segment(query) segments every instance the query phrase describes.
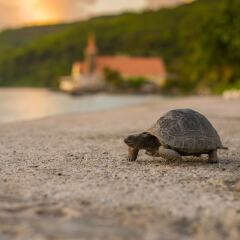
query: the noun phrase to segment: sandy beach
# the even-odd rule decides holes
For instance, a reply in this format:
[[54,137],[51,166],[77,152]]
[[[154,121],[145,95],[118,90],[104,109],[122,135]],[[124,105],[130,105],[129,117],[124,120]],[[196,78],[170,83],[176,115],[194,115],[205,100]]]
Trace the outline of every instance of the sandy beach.
[[[0,125],[0,236],[1,240],[15,239],[20,240],[105,239],[147,239],[151,240],[190,239],[240,239],[240,100],[226,100],[216,97],[189,97],[187,98],[162,98],[149,100],[144,104],[101,112],[76,114],[51,117],[37,120],[3,124]],[[137,162],[130,162],[126,161],[127,153],[127,148],[123,142],[123,138],[130,133],[141,131],[150,127],[162,113],[174,108],[186,108],[192,108],[206,115],[218,131],[224,144],[229,147],[229,151],[219,151],[220,163],[211,165],[206,163],[206,158],[187,158],[180,162],[167,162],[159,158],[153,158],[141,153]]]

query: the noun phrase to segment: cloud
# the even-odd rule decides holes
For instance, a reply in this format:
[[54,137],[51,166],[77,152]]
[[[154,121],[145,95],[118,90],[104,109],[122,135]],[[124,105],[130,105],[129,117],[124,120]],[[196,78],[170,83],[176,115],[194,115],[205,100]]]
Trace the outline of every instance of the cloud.
[[185,3],[189,3],[193,1],[194,0],[146,0],[147,2],[148,7],[155,9],[157,8],[164,7],[170,7]]
[[79,18],[85,17],[89,12],[92,5],[99,0],[23,0],[19,1],[13,0],[0,0],[0,13],[1,19],[0,24],[0,28],[6,27],[17,26],[39,22],[44,22],[72,20]]
[[13,27],[25,25],[29,25],[35,23],[57,22],[68,21],[85,18],[86,16],[108,12],[117,12],[116,10],[120,10],[127,9],[131,7],[131,9],[138,9],[140,3],[145,7],[144,2],[147,3],[147,7],[154,8],[170,6],[186,2],[192,1],[190,0],[125,0],[0,0],[0,29],[8,27]]
[[43,7],[51,13],[51,12],[58,16],[60,18],[69,20],[80,17],[87,14],[88,12],[88,7],[97,2],[97,0],[39,0],[39,4],[38,5]]
[[5,1],[6,0],[0,0],[0,13],[1,19],[0,24],[0,28],[5,26],[10,25],[11,26],[13,22],[18,22],[22,18],[21,14],[19,10],[20,4],[15,2],[10,3]]

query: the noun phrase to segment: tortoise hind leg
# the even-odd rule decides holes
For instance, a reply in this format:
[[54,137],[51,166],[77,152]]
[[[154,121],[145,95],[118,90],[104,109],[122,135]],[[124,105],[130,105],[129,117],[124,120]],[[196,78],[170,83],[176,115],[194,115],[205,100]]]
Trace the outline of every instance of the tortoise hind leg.
[[208,163],[215,164],[213,163],[218,163],[219,160],[218,159],[217,150],[215,150],[211,151],[208,155],[209,155],[208,162]]
[[182,159],[182,157],[178,152],[171,149],[167,149],[167,148],[160,147],[158,153],[159,156],[165,159],[173,161],[177,161]]

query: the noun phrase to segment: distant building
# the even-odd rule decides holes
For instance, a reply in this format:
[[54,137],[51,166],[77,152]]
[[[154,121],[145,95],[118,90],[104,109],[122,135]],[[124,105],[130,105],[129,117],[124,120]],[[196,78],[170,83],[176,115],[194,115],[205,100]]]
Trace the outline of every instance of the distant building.
[[96,45],[95,38],[93,34],[89,35],[87,46],[85,50],[85,57],[83,62],[77,62],[73,63],[72,68],[72,72],[71,76],[67,77],[62,77],[60,83],[60,89],[64,91],[72,91],[76,89],[98,89],[103,88],[104,84],[104,70],[109,69],[117,71],[125,78],[142,77],[157,85],[164,85],[166,78],[166,70],[164,62],[161,58],[153,57],[141,57],[119,56],[98,56],[98,50]]

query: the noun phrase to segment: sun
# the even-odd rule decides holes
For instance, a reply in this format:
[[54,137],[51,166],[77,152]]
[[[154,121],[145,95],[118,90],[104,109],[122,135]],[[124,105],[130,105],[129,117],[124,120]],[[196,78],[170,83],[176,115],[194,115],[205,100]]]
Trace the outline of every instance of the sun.
[[45,1],[37,0],[23,0],[24,2],[25,10],[27,21],[30,24],[37,24],[52,23],[56,23],[60,21],[59,17],[56,12],[49,8]]
[[53,16],[43,9],[37,9],[39,10],[35,10],[33,15],[31,17],[31,21],[35,23],[44,23],[56,21],[57,20],[53,17],[55,16]]

